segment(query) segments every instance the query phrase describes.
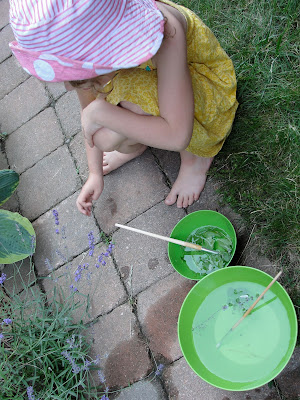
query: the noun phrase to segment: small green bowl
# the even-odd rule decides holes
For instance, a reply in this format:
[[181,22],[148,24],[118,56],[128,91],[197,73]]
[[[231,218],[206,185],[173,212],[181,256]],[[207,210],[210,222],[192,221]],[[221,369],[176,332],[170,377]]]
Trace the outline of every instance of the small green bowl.
[[[199,210],[188,215],[178,222],[169,237],[181,240],[186,241],[191,233],[198,228],[206,226],[211,226],[219,228],[227,233],[232,240],[233,246],[229,261],[223,266],[223,268],[229,265],[235,252],[237,240],[235,231],[230,221],[225,216],[218,212],[210,210]],[[190,269],[184,259],[184,247],[169,242],[168,247],[168,254],[170,262],[176,271],[184,277],[193,280],[199,280],[208,275],[207,273],[201,274]]]
[[244,266],[230,266],[211,273],[198,282],[190,291],[183,302],[178,319],[178,335],[180,347],[187,362],[196,374],[210,384],[219,388],[232,391],[242,391],[255,389],[271,381],[284,369],[293,353],[297,337],[297,318],[293,304],[288,294],[279,282],[275,282],[253,309],[235,329],[231,329],[244,313],[253,303],[258,295],[266,288],[273,278],[269,275],[257,269]]

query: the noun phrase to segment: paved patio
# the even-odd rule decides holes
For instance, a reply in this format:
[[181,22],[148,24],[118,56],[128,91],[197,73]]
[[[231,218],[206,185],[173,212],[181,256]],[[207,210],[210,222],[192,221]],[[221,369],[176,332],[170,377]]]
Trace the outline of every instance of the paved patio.
[[[106,257],[107,264],[98,269],[91,280],[83,280],[79,283],[81,293],[92,293],[89,314],[85,316],[85,322],[94,321],[92,332],[94,336],[93,353],[102,356],[102,365],[108,386],[115,389],[131,386],[110,396],[109,399],[128,400],[203,400],[294,400],[300,397],[300,352],[298,347],[286,368],[276,379],[276,387],[266,386],[246,392],[230,392],[215,388],[201,379],[190,369],[182,355],[177,338],[177,319],[182,302],[189,291],[196,282],[185,279],[175,272],[168,259],[166,243],[127,231],[114,228],[116,222],[168,236],[176,223],[188,213],[202,209],[217,210],[229,218],[236,229],[238,240],[238,248],[231,265],[247,265],[261,269],[274,276],[275,270],[265,257],[257,255],[255,240],[250,237],[251,229],[247,229],[240,218],[227,206],[222,205],[216,191],[218,185],[210,178],[200,200],[186,210],[166,206],[163,201],[178,171],[179,161],[175,153],[149,149],[140,157],[105,177],[105,188],[89,219],[77,211],[75,201],[88,174],[85,152],[80,127],[79,103],[74,92],[66,92],[62,84],[46,84],[27,75],[12,56],[7,43],[14,38],[8,22],[8,0],[0,0],[0,117],[1,131],[8,134],[6,140],[1,142],[0,169],[11,168],[20,173],[20,184],[16,194],[6,203],[6,208],[19,212],[32,221],[37,237],[37,247],[34,259],[36,274],[42,278],[49,273],[45,264],[45,258],[49,259],[59,275],[68,266],[72,273],[83,263],[94,263],[97,258],[107,247],[101,238],[101,234],[110,235],[115,245],[112,257]],[[94,255],[89,255],[88,233],[92,231],[97,244]],[[53,283],[49,278],[41,283],[41,290],[50,293]],[[58,210],[60,234],[56,233],[52,209]],[[67,281],[61,277],[57,283],[65,291],[69,290]],[[155,376],[156,367],[159,363],[164,365],[161,375]],[[11,273],[11,267],[6,266],[6,274]]]

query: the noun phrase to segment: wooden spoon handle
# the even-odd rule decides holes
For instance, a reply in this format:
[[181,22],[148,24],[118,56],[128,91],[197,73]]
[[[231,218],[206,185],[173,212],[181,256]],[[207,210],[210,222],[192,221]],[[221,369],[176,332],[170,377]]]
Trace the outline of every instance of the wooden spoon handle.
[[194,249],[198,250],[202,250],[203,249],[200,245],[183,241],[181,240],[175,239],[152,233],[135,228],[115,223],[115,226],[129,230],[134,232],[141,233],[145,235],[159,239],[176,244]]

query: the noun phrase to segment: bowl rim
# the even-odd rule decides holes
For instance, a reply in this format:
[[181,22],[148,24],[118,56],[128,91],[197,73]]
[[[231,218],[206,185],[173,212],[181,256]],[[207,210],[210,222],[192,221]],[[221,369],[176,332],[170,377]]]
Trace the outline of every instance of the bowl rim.
[[[226,216],[219,212],[214,210],[208,210],[204,209],[206,210],[197,210],[193,212],[188,214],[178,221],[175,226],[174,226],[170,235],[170,238],[172,238],[173,233],[183,221],[189,218],[192,218],[193,215],[198,214],[204,213],[217,215],[221,218],[227,221],[232,230],[233,236],[234,237],[233,244],[233,249],[231,257],[227,264],[222,268],[221,269],[227,268],[235,255],[237,243],[237,237],[235,229],[233,225],[229,219]],[[168,242],[168,257],[171,264],[175,271],[185,278],[187,279],[199,281],[203,279],[206,276],[210,275],[210,274],[202,276],[200,274],[194,273],[195,275],[199,275],[197,278],[196,276],[192,277],[188,276],[184,274],[175,267],[172,262],[170,253],[173,246],[177,246],[172,243]]]
[[[182,317],[184,310],[186,304],[191,292],[197,290],[197,287],[205,284],[205,280],[213,279],[213,274],[224,273],[228,273],[224,271],[229,271],[238,268],[239,270],[244,269],[252,270],[256,273],[261,274],[260,273],[266,277],[269,277],[272,281],[273,277],[265,272],[253,267],[237,265],[238,266],[231,266],[217,270],[208,275],[204,277],[196,283],[188,293],[185,298],[181,306],[178,318],[177,327],[177,331],[180,348],[185,359],[190,368],[203,380],[211,385],[224,390],[235,391],[245,391],[255,389],[264,385],[269,382],[281,373],[288,363],[294,351],[296,345],[297,339],[298,328],[297,321],[297,317],[294,305],[289,295],[282,285],[278,281],[274,283],[281,288],[279,289],[284,295],[287,299],[289,306],[289,312],[292,314],[289,319],[293,321],[295,328],[293,332],[291,328],[291,334],[290,341],[293,340],[289,345],[286,355],[285,354],[286,359],[278,369],[274,368],[272,377],[261,383],[252,385],[250,384],[246,387],[242,388],[226,387],[226,385],[219,384],[215,384],[206,379],[200,375],[198,371],[196,371],[190,363],[188,358],[185,353],[185,349],[183,349],[180,334],[181,336],[181,328],[180,321]],[[237,385],[242,383],[236,382]]]

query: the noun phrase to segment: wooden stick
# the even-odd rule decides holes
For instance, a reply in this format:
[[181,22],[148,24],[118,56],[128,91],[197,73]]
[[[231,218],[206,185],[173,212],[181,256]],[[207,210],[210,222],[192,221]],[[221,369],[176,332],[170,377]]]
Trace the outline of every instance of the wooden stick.
[[159,239],[176,244],[194,249],[209,252],[214,254],[218,254],[218,252],[212,250],[206,249],[201,246],[197,244],[191,243],[176,239],[152,233],[135,228],[115,223],[115,226],[129,230],[135,232],[140,233]]
[[245,318],[253,309],[256,305],[261,299],[265,294],[278,279],[281,275],[283,271],[281,270],[273,279],[269,284],[249,308],[237,322],[226,334],[216,346],[218,348],[220,347],[221,343],[225,337],[226,336],[227,336],[229,332],[233,331]]

